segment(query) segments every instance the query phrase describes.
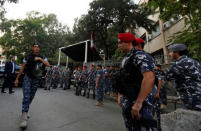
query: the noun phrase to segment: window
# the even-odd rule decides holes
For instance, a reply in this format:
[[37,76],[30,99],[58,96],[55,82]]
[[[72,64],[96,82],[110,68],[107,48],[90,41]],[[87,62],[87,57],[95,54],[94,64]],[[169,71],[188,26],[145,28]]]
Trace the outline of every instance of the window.
[[148,40],[150,40],[154,38],[160,34],[160,28],[159,23],[158,21],[154,27],[154,29],[151,34],[148,35]]

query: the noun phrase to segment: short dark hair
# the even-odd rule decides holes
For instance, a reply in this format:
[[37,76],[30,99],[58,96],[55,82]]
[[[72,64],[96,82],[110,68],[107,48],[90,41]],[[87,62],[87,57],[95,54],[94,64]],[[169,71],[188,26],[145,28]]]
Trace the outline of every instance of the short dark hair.
[[184,50],[182,51],[178,51],[178,53],[180,56],[185,55],[189,54],[188,53],[188,50]]
[[[136,40],[133,40],[132,43],[133,46],[137,46],[137,44]],[[144,50],[144,47],[145,43],[143,42],[144,43],[140,43],[141,46]]]
[[161,65],[160,64],[156,64],[156,67],[159,67],[161,70]]
[[40,47],[40,43],[38,42],[36,42],[33,44],[33,48],[35,45],[38,45],[39,49]]
[[102,65],[98,64],[97,66],[101,68],[102,68]]

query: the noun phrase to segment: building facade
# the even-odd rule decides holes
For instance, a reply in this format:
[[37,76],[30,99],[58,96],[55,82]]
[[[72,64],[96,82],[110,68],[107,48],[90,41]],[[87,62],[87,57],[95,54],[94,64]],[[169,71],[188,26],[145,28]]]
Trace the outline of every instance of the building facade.
[[[145,40],[145,45],[144,50],[151,54],[155,59],[157,64],[169,64],[170,62],[170,61],[167,48],[171,43],[169,41],[171,37],[172,36],[176,33],[180,31],[184,30],[185,27],[184,20],[181,16],[177,16],[179,17],[175,19],[171,19],[168,21],[164,21],[159,19],[159,13],[153,15],[150,15],[148,18],[154,21],[155,23],[155,30],[154,30],[150,33],[148,33],[145,29],[141,28],[138,28],[136,31],[136,36],[139,37],[140,37]],[[140,5],[141,4],[145,2],[148,2],[148,0],[140,0],[138,4]]]

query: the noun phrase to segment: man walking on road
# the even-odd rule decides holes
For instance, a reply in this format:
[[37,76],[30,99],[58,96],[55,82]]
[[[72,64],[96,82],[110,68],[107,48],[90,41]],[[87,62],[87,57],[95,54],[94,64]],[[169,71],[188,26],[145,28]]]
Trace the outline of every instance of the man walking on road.
[[40,48],[40,47],[39,43],[34,43],[33,48],[32,46],[32,51],[30,54],[26,55],[23,61],[23,64],[19,72],[15,81],[15,86],[18,86],[18,80],[23,71],[25,72],[23,87],[23,93],[22,112],[22,116],[20,126],[22,128],[26,128],[27,126],[27,114],[29,110],[29,107],[34,97],[37,90],[39,83],[40,78],[41,80],[43,70],[45,69],[45,66],[50,66],[48,61],[46,57],[43,55],[39,54]]

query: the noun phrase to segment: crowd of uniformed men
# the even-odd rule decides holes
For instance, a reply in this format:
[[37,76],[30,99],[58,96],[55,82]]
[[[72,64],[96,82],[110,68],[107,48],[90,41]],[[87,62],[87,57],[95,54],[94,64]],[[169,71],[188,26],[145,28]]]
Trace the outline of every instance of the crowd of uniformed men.
[[[141,130],[152,130],[154,126],[150,123],[154,122],[153,117],[154,108],[153,108],[155,101],[161,98],[162,106],[167,104],[166,94],[166,90],[162,86],[162,80],[175,80],[175,86],[176,90],[182,101],[184,108],[194,110],[201,111],[201,67],[200,63],[193,59],[187,57],[187,47],[183,44],[174,44],[168,47],[170,53],[170,57],[176,62],[167,69],[164,74],[161,70],[161,65],[156,65],[154,61],[153,57],[143,50],[144,45],[144,41],[139,38],[135,38],[133,34],[129,33],[119,33],[118,38],[119,39],[118,46],[126,55],[124,57],[122,61],[121,69],[117,66],[106,66],[105,68],[100,65],[96,65],[96,70],[94,64],[90,65],[90,69],[87,69],[87,66],[80,66],[75,70],[73,72],[75,92],[75,95],[79,96],[80,95],[85,96],[89,99],[90,91],[91,89],[93,92],[93,97],[95,100],[95,90],[97,90],[98,101],[96,105],[99,106],[103,105],[103,95],[110,95],[114,96],[118,94],[118,103],[122,108],[122,114],[124,119],[125,125],[128,131]],[[66,69],[61,73],[58,72],[54,66],[53,71],[49,70],[47,73],[47,82],[49,79],[48,75],[52,72],[52,83],[46,88],[50,89],[51,84],[53,88],[57,88],[59,80],[61,81],[61,86],[64,89],[69,89],[70,87],[71,74],[69,69]],[[158,118],[160,119],[160,115]]]
[[70,89],[71,85],[76,88],[75,89],[75,95],[80,96],[78,95],[86,96],[86,98],[89,98],[91,93],[94,100],[97,95],[99,101],[95,104],[98,106],[103,104],[103,96],[109,96],[116,97],[118,93],[117,91],[116,82],[116,76],[120,74],[120,69],[118,65],[112,66],[106,66],[105,68],[100,65],[95,66],[94,64],[91,64],[90,67],[84,66],[79,66],[73,71],[69,68],[59,68],[55,66],[54,66],[47,68],[47,72],[45,76],[45,84],[46,82],[44,89],[46,90],[55,89],[58,87],[64,89],[62,90]]
[[[173,44],[168,47],[170,57],[176,62],[167,69],[164,74],[161,70],[161,65],[156,65],[152,56],[143,50],[144,45],[144,41],[130,33],[118,33],[118,46],[121,51],[125,53],[121,65],[119,69],[119,65],[102,67],[101,65],[97,65],[91,64],[90,67],[84,66],[78,66],[73,72],[68,68],[63,69],[55,67],[49,67],[50,66],[47,58],[39,53],[40,48],[40,44],[34,43],[30,54],[26,55],[23,61],[23,64],[15,80],[15,86],[18,86],[18,80],[23,71],[25,72],[23,87],[22,119],[20,126],[22,128],[27,128],[27,114],[29,110],[29,107],[35,95],[40,80],[42,76],[42,71],[46,65],[48,68],[46,75],[46,83],[45,90],[50,90],[51,86],[54,90],[59,86],[64,89],[70,89],[70,85],[73,83],[75,90],[75,95],[79,96],[80,95],[85,96],[89,98],[91,89],[94,100],[97,95],[97,101],[96,105],[99,106],[103,105],[103,95],[110,95],[114,96],[118,94],[118,103],[122,108],[122,113],[127,131],[134,131],[153,130],[154,125],[153,114],[154,111],[153,106],[157,98],[161,98],[162,104],[166,105],[167,103],[165,91],[162,85],[162,80],[175,80],[175,88],[182,101],[183,107],[186,109],[201,111],[201,66],[199,62],[187,56],[187,47],[183,44]],[[70,81],[73,76],[73,82]]]

